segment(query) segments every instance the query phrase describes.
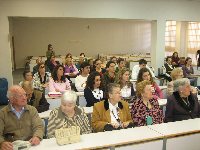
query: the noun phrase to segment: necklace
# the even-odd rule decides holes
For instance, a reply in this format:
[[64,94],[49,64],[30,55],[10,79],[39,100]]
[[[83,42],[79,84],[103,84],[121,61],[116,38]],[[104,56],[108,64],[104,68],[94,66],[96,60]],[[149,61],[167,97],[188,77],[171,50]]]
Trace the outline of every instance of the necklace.
[[189,108],[190,104],[188,100],[188,97],[184,98],[186,97],[181,97],[181,98],[185,104],[186,104]]

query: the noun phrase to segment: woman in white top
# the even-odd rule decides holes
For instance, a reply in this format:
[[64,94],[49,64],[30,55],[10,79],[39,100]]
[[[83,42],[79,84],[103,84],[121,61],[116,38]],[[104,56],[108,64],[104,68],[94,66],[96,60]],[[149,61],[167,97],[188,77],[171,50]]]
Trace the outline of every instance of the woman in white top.
[[124,68],[122,69],[118,72],[118,73],[117,77],[115,81],[115,83],[119,84],[121,89],[121,94],[122,98],[128,101],[132,100],[134,98],[135,100],[135,95],[136,95],[134,90],[133,85],[130,81],[130,70],[128,68]]

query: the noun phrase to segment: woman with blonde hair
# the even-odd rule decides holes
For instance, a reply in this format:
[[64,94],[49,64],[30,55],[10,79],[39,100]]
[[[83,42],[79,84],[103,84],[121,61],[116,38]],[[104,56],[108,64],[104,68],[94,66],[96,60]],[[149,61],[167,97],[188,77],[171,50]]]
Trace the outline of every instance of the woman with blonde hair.
[[132,118],[134,122],[137,126],[142,126],[154,124],[158,124],[163,122],[163,113],[159,106],[158,101],[153,95],[151,89],[151,82],[146,80],[145,80],[136,84],[136,88],[137,100],[133,102],[132,109],[131,107],[131,112]]
[[119,84],[121,89],[121,94],[122,98],[129,101],[130,100],[134,97],[135,97],[135,92],[133,86],[133,85],[130,81],[130,70],[128,68],[124,68],[119,71],[117,76],[115,80],[115,83]]

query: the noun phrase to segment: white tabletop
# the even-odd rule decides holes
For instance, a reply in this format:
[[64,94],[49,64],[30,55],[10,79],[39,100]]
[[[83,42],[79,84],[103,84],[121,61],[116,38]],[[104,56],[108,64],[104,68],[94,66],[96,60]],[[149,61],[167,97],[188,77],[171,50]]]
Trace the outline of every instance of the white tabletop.
[[58,150],[63,150],[70,149],[68,150],[79,149],[90,149],[108,147],[129,144],[144,142],[155,140],[162,140],[163,136],[160,134],[152,130],[146,126],[142,126],[144,127],[139,127],[128,129],[113,131],[94,133],[82,135],[81,136],[81,141],[77,143],[70,144],[62,146],[58,146],[55,138],[49,139],[45,139],[37,146],[31,147],[31,150],[47,150],[45,149],[51,150],[55,150],[60,149]]
[[197,119],[192,119],[180,121],[165,123],[159,124],[148,126],[150,128],[162,134],[166,137],[174,137],[180,135],[195,133],[200,133],[200,118],[195,118]]

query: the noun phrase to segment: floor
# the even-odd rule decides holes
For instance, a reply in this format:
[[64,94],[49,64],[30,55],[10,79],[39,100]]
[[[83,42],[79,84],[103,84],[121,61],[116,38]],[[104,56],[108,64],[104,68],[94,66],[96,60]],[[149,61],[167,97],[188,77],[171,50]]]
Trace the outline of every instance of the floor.
[[13,83],[14,85],[19,84],[19,82],[23,80],[23,73],[24,69],[23,68],[21,69],[17,69],[14,71],[13,71],[12,75],[13,73]]

